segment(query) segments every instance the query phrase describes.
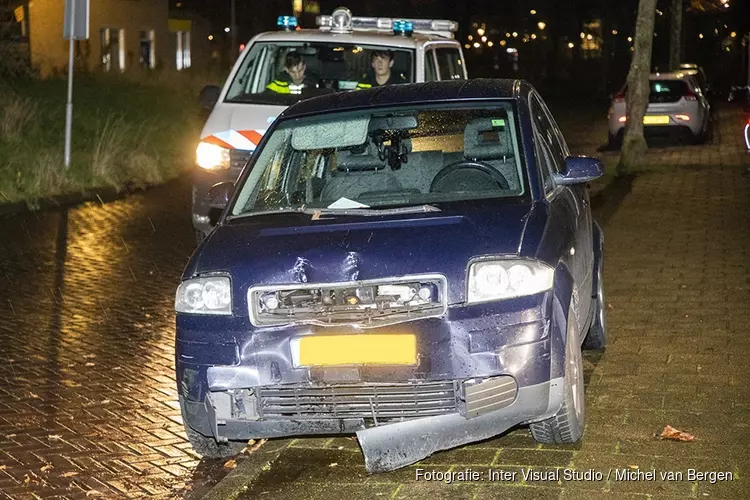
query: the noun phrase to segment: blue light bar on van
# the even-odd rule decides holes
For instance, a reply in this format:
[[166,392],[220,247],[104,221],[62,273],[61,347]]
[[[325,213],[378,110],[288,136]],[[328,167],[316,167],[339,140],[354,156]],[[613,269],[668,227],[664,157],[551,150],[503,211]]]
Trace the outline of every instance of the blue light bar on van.
[[406,36],[411,36],[414,30],[413,22],[406,20],[394,20],[393,23],[393,30],[394,34],[398,34]]
[[288,31],[294,29],[298,26],[298,19],[294,16],[279,16],[277,19],[277,26],[284,29]]

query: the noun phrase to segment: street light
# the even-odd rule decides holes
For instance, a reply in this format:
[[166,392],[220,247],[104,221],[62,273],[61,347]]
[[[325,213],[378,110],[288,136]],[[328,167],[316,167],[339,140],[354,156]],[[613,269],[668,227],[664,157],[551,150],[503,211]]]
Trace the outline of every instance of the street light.
[[537,25],[540,30],[544,30],[546,27],[546,23],[542,21],[541,21],[537,23]]

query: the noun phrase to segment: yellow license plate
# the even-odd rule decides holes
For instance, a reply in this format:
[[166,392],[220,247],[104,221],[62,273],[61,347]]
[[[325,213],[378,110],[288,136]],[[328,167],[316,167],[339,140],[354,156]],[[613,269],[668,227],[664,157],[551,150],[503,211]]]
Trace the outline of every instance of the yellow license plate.
[[315,335],[301,337],[293,340],[292,348],[296,355],[298,366],[331,366],[354,365],[416,365],[417,352],[415,335],[406,334],[363,334],[361,335],[335,335],[331,336]]
[[669,124],[670,120],[669,116],[646,115],[643,120],[643,123],[647,125],[660,125]]

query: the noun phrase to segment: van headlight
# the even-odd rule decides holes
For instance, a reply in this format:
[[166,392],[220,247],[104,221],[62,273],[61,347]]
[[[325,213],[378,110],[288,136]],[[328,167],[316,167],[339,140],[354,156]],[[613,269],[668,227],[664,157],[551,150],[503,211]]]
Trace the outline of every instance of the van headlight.
[[475,262],[470,266],[468,278],[467,303],[472,304],[532,295],[549,290],[553,287],[554,275],[554,269],[547,265],[538,261],[513,259],[515,260],[491,260]]
[[201,140],[196,149],[196,162],[199,167],[209,170],[222,169],[228,169],[230,166],[230,150],[221,146],[207,142]]
[[226,276],[213,276],[188,279],[180,284],[176,292],[175,305],[176,312],[182,313],[212,315],[232,315],[232,303],[230,278]]

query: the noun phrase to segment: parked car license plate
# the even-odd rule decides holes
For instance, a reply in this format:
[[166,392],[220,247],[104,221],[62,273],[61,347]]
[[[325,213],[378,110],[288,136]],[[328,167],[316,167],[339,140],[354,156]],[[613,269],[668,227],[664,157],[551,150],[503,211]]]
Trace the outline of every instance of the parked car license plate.
[[662,125],[669,124],[670,120],[669,116],[665,115],[648,115],[644,116],[643,123],[647,125]]
[[331,366],[354,365],[416,365],[416,337],[411,334],[357,334],[353,335],[313,335],[291,339],[291,346],[295,366]]

